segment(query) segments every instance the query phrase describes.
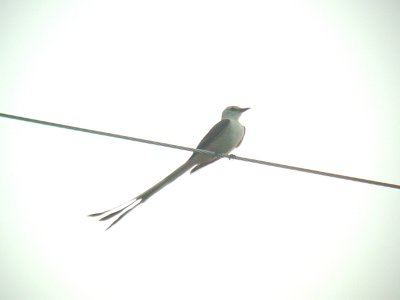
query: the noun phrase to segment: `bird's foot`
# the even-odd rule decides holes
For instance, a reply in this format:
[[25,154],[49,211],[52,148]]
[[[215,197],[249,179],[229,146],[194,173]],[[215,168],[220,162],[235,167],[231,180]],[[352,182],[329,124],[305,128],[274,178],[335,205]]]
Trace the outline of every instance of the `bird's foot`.
[[233,154],[229,154],[231,155],[228,155],[228,159],[230,160],[233,159],[237,159],[237,156]]

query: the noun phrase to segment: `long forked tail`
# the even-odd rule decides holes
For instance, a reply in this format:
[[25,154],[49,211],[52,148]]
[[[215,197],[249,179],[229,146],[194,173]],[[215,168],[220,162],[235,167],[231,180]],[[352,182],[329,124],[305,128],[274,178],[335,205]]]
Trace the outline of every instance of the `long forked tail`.
[[153,195],[182,175],[194,166],[195,164],[193,161],[189,160],[186,162],[162,180],[138,196],[132,199],[125,203],[111,209],[98,213],[90,214],[89,217],[101,217],[99,221],[104,221],[116,217],[116,219],[108,226],[106,230],[110,228],[118,222],[131,211],[136,207],[142,203],[143,203]]

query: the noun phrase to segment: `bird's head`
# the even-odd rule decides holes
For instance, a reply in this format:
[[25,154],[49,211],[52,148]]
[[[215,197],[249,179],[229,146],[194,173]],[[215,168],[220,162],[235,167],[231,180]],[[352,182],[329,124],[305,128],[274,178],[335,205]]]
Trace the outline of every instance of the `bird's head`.
[[226,107],[222,113],[222,119],[234,119],[238,120],[242,113],[248,110],[250,108],[241,108],[237,106],[228,106],[227,109]]

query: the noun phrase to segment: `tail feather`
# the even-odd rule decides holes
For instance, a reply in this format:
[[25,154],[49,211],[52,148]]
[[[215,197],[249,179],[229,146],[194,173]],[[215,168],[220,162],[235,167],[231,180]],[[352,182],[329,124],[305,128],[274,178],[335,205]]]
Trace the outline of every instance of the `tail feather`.
[[126,207],[126,205],[128,205],[135,199],[132,199],[124,203],[112,208],[105,211],[104,211],[97,213],[90,214],[87,216],[91,217],[95,217],[103,215],[108,213],[109,212],[121,207]]
[[121,211],[121,213],[116,220],[115,220],[105,229],[107,230],[111,228],[113,226],[118,222],[131,211],[143,202],[137,199],[131,204],[136,204],[134,205],[128,209],[123,211]]
[[108,220],[114,217],[117,217],[106,230],[110,228],[118,222],[131,211],[136,207],[145,201],[153,195],[182,175],[190,169],[196,164],[189,160],[174,171],[169,175],[159,182],[135,198],[130,200],[124,204],[120,205],[108,210],[101,212],[88,215],[88,216],[93,217],[101,217],[100,221]]
[[101,218],[100,217],[100,221],[104,221],[110,219],[115,216],[119,214],[129,206],[129,205],[117,211],[106,215]]

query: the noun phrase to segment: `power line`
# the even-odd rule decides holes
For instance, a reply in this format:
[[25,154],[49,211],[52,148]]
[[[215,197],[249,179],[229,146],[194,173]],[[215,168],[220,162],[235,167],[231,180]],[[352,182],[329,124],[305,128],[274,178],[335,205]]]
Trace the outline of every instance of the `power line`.
[[337,174],[315,170],[287,165],[259,160],[220,153],[216,153],[211,151],[187,147],[150,140],[132,137],[116,134],[100,131],[67,125],[45,121],[7,114],[0,113],[0,117],[33,123],[49,126],[72,130],[105,136],[133,141],[155,145],[199,153],[210,155],[216,157],[222,157],[232,159],[264,165],[286,169],[302,172],[325,176],[369,184],[386,187],[397,189],[400,189],[400,185],[376,181],[372,180],[349,176]]

